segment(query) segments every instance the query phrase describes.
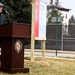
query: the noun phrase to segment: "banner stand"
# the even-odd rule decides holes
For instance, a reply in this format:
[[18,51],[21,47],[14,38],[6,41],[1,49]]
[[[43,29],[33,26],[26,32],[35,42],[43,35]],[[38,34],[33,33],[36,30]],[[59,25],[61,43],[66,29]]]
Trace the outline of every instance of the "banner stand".
[[35,43],[34,36],[34,17],[35,9],[34,11],[35,4],[35,0],[32,0],[32,20],[31,33],[31,61],[34,61],[34,47]]
[[[45,49],[46,35],[46,17],[47,5],[49,4],[49,0],[32,0],[32,21],[31,34],[31,61],[34,61],[34,52],[35,40],[42,40],[42,57],[45,58]],[[34,32],[35,32],[35,33],[34,34]]]

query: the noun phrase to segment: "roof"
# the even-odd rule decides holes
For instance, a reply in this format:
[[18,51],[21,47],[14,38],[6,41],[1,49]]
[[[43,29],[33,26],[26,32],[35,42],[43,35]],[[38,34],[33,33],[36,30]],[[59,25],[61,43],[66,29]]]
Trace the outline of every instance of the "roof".
[[53,8],[55,8],[61,11],[63,11],[70,12],[68,11],[72,9],[70,9],[66,8],[53,5],[51,6],[47,6],[47,10],[49,10]]
[[63,11],[69,12],[69,10],[72,10],[67,8],[61,7],[56,7],[58,10]]

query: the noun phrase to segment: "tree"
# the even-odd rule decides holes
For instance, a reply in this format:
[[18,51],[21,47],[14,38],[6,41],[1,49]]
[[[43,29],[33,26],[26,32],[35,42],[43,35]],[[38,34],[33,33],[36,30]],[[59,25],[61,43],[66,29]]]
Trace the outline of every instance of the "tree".
[[58,9],[57,11],[54,7],[54,10],[53,8],[50,14],[50,17],[48,19],[48,23],[49,23],[53,22],[51,21],[53,16],[54,17],[61,16],[61,15],[58,11]]
[[55,0],[55,5],[58,6],[59,4],[59,0]]
[[53,5],[53,0],[50,0],[50,4]]
[[48,19],[48,23],[52,23],[51,22],[52,17],[60,16],[58,14],[58,12],[54,7],[51,11],[50,16]]
[[75,19],[73,15],[72,15],[70,19],[69,18],[69,23],[75,23]]
[[[55,3],[53,2],[53,0],[51,0],[50,5],[51,5],[50,11],[51,10],[50,17],[48,18],[48,22],[47,23],[51,23],[51,19],[52,19],[52,17],[57,17],[57,16],[61,16],[61,13],[58,12],[58,10],[55,7],[59,5],[59,3],[58,0],[55,1]],[[54,4],[53,3],[54,3]]]
[[[4,15],[5,13],[6,23],[9,23],[11,18],[11,22],[26,23],[32,24],[31,23],[31,0],[0,0],[0,2],[1,2],[5,5],[4,8],[5,9],[11,14],[9,15],[4,12],[3,11]],[[26,38],[25,40],[25,44],[30,44],[30,38]]]
[[[31,1],[29,0],[1,0],[0,2],[1,2],[6,6],[3,8],[7,9],[7,10],[10,14],[11,22],[25,23],[31,23]],[[7,18],[6,21],[7,22],[9,22],[9,18]],[[7,16],[7,14],[5,14],[6,18]]]

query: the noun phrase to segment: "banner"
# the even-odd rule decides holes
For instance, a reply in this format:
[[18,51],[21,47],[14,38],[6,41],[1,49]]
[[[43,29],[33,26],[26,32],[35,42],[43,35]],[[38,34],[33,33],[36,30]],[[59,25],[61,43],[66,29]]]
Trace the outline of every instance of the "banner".
[[39,0],[42,2],[47,5],[51,4],[50,3],[50,0]]
[[34,15],[35,13],[34,24],[34,34],[35,40],[45,40],[46,38],[46,16],[47,8],[47,4],[49,4],[49,0],[48,1],[46,0],[35,0],[35,11]]
[[40,0],[40,5],[39,10],[40,8],[39,17],[39,37],[44,38],[46,38],[46,5],[41,1]]
[[35,0],[35,14],[34,12],[35,16],[34,21],[35,19],[34,24],[34,36],[37,37],[38,37],[39,33],[39,8],[40,0]]

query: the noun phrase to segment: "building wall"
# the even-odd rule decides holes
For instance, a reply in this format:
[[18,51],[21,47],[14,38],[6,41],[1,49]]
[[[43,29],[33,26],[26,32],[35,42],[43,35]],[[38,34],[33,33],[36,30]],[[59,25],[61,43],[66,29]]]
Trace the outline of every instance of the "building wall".
[[[68,28],[68,34],[63,36],[63,50],[71,51],[75,51],[75,25],[69,25]],[[46,49],[53,50],[57,49],[56,48],[56,25],[47,25],[46,36],[47,37],[46,44]],[[61,46],[62,42],[61,38],[62,36],[62,25],[58,25],[58,48],[57,46],[58,50],[61,50]],[[42,43],[41,45],[42,42],[41,41],[37,41],[36,45],[35,43],[35,48],[37,49],[41,49],[42,47]],[[26,48],[30,48],[30,45],[27,45]]]
[[58,34],[58,38],[57,39],[58,43],[58,47],[57,47],[60,51],[61,47],[61,43],[62,31],[62,25],[58,25],[58,32],[57,34],[56,31],[56,25],[47,25],[46,38],[47,36],[46,45],[46,49],[51,49],[55,50],[56,48],[56,35]]
[[64,50],[66,50],[75,51],[75,24],[70,24],[68,27],[68,35],[65,35],[64,38]]
[[[51,25],[53,24],[49,25],[47,25],[46,32],[46,38],[47,36],[46,45],[46,49],[50,49],[49,50],[51,49],[54,50],[56,49],[56,24]],[[59,51],[61,48],[61,41],[62,29],[62,25],[58,25],[58,47]],[[37,49],[41,49],[42,47],[42,41],[37,41],[36,45],[35,43],[35,48]],[[30,44],[29,47],[27,44],[26,48],[30,48]]]

